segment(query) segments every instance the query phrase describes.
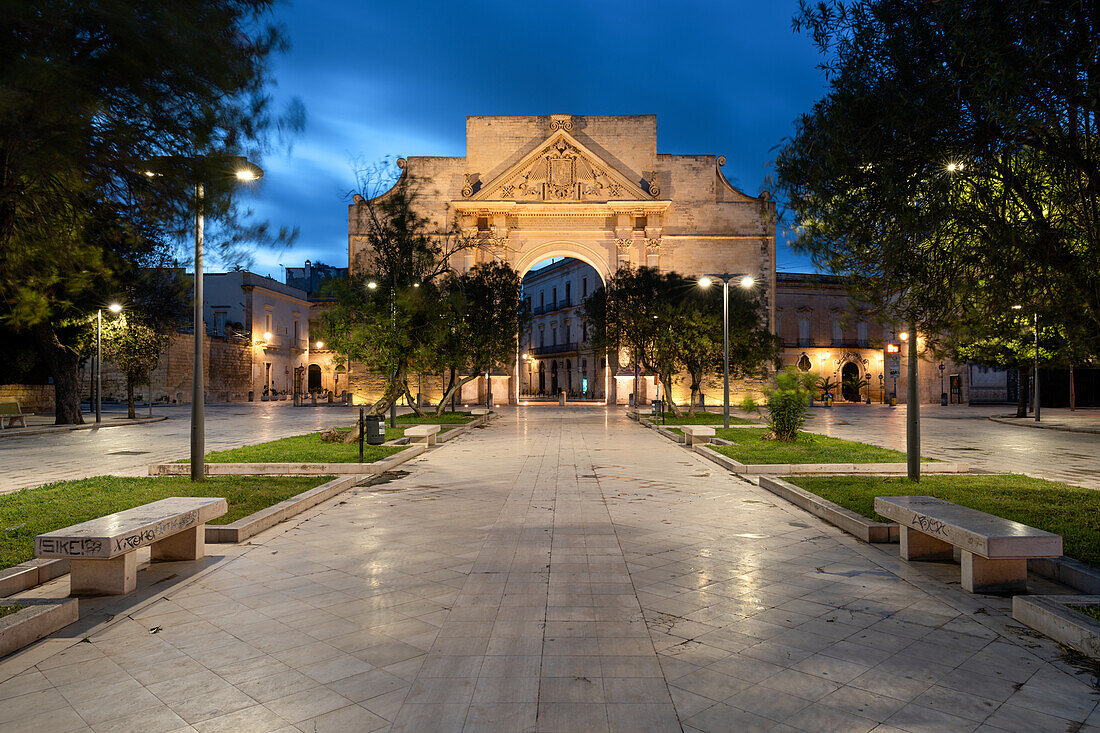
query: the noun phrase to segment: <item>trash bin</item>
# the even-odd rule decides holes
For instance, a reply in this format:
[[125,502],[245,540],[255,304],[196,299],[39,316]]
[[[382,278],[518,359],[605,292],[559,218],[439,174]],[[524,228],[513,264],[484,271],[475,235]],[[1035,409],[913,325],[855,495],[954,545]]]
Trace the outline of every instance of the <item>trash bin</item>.
[[385,430],[384,417],[381,415],[367,414],[364,419],[364,439],[367,444],[374,445],[380,445],[385,442]]
[[635,406],[634,398],[634,394],[633,393],[629,393],[628,398],[628,406],[632,408]]

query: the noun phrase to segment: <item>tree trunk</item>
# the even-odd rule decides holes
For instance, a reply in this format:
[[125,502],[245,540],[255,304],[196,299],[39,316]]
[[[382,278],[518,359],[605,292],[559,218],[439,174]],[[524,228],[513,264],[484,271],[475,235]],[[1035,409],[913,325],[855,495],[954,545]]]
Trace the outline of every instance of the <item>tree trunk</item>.
[[1029,373],[1027,367],[1022,366],[1018,368],[1018,398],[1016,418],[1027,418],[1029,387]]
[[462,379],[456,379],[453,375],[450,386],[444,394],[442,399],[437,407],[436,414],[440,414],[447,401],[465,384],[481,376],[481,372],[475,372],[473,375]]
[[374,403],[370,409],[370,414],[384,415],[397,400],[401,396],[405,382],[406,369],[406,365],[402,364],[398,369],[395,375],[387,385],[386,389],[381,397]]
[[420,409],[418,403],[413,398],[411,394],[407,380],[404,382],[404,393],[408,403],[411,407],[414,413],[419,417],[426,417],[425,413]]
[[435,408],[435,414],[440,415],[444,412],[448,395],[451,394],[451,388],[455,381],[456,375],[455,370],[453,367],[449,369],[449,377],[445,379],[443,396]]
[[49,369],[54,380],[55,392],[55,425],[84,424],[81,412],[80,386],[78,376],[79,355],[76,350],[60,342],[52,324],[43,321],[31,328],[39,352]]
[[670,411],[677,417],[682,416],[682,412],[672,399],[672,389],[671,375],[662,375],[661,383],[664,387],[665,393],[665,401]]
[[687,412],[689,416],[694,416],[696,413],[696,406],[698,403],[698,399],[700,392],[702,375],[697,375],[693,373],[690,373],[690,403]]
[[134,397],[134,389],[132,380],[128,376],[126,384],[127,388],[128,419],[136,419]]

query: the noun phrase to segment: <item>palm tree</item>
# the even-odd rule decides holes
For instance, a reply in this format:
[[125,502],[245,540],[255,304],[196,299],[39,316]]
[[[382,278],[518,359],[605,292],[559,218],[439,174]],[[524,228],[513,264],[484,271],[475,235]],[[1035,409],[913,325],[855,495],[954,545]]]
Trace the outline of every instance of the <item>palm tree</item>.
[[869,380],[865,377],[854,374],[849,376],[844,379],[843,385],[845,393],[853,393],[857,396],[855,401],[861,401],[860,397],[863,389],[871,384]]
[[822,400],[826,399],[824,395],[833,393],[840,384],[834,381],[833,381],[831,377],[821,377],[817,379],[816,384],[817,389],[822,393]]

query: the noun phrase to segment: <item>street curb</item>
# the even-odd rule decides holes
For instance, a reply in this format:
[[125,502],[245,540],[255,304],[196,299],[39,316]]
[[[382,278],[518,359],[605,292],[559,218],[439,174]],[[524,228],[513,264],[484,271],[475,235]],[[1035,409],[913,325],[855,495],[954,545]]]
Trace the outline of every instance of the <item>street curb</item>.
[[354,476],[335,479],[253,513],[226,525],[205,525],[205,542],[209,544],[236,544],[291,517],[295,516],[356,485],[361,477]]
[[1028,560],[1028,570],[1038,575],[1063,584],[1088,595],[1100,595],[1100,570],[1073,558],[1066,556],[1062,556],[1058,558],[1033,558]]
[[873,543],[891,543],[899,541],[900,531],[898,524],[875,522],[812,493],[774,476],[761,475],[759,479],[759,486],[866,542]]
[[69,560],[65,558],[48,559],[44,558],[36,558],[11,567],[0,570],[0,597],[6,597],[25,590],[32,588],[69,572]]
[[0,619],[0,658],[31,644],[78,620],[79,616],[79,603],[76,598],[56,599],[26,599],[10,598],[5,605],[19,604],[27,607]]
[[[901,463],[857,463],[835,464],[743,464],[720,454],[713,450],[705,450],[701,453],[709,458],[711,454],[715,454],[729,462],[717,461],[735,473],[742,475],[847,475],[870,474],[906,474],[908,465]],[[931,474],[966,474],[971,472],[967,464],[949,462],[921,463],[921,472]],[[709,449],[710,446],[698,446],[698,448]]]
[[151,418],[138,418],[124,423],[114,424],[101,423],[97,425],[93,422],[77,425],[52,426],[33,428],[7,428],[0,432],[0,438],[14,438],[18,437],[70,432],[80,430],[126,427],[154,423],[167,420],[169,416],[155,416]]
[[1058,431],[1089,434],[1100,434],[1100,428],[1077,428],[1061,426],[1036,422],[1031,418],[1020,418],[1001,416],[988,416],[989,420],[997,423],[1019,427],[1054,430]]
[[1093,658],[1100,657],[1100,623],[1084,614],[1069,608],[1070,605],[1100,604],[1100,595],[1053,595],[1037,596],[1017,595],[1012,598],[1012,618],[1017,621],[1054,640]]

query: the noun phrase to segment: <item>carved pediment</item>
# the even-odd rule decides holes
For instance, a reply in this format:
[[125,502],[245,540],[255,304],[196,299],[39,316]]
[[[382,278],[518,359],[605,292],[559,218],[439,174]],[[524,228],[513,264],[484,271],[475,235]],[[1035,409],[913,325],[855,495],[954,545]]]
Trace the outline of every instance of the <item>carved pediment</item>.
[[559,129],[534,151],[474,193],[469,185],[463,191],[463,195],[473,201],[503,201],[530,202],[553,201],[594,202],[618,200],[637,201],[652,200],[656,197],[645,191],[562,129]]

